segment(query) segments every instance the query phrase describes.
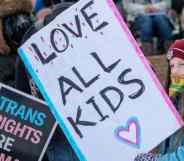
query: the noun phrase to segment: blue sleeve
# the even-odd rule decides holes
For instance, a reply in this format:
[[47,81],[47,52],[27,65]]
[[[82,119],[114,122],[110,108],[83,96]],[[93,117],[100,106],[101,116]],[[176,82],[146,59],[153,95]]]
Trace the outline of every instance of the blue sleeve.
[[34,12],[37,13],[42,9],[43,5],[43,1],[41,0],[36,0],[34,8]]
[[175,152],[166,154],[164,155],[159,156],[157,160],[158,161],[184,161],[184,146],[182,146],[178,147],[178,148]]

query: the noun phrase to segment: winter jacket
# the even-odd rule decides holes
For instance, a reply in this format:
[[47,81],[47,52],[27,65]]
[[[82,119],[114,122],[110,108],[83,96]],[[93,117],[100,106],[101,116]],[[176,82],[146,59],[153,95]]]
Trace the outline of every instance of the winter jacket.
[[27,31],[27,28],[32,25],[32,19],[29,15],[19,14],[17,15],[11,16],[7,16],[7,17],[3,19],[3,35],[7,43],[11,50],[11,54],[7,55],[3,54],[0,54],[0,82],[12,86],[14,86],[14,82],[15,78],[14,79],[15,71],[15,64],[17,52],[17,48],[18,48],[21,42],[21,39],[26,31]]
[[0,0],[0,53],[6,55],[4,54],[8,54],[10,51],[10,49],[5,40],[3,32],[4,30],[3,22],[5,17],[12,16],[19,14],[23,14],[27,13],[28,14],[32,12],[32,4],[30,0]]

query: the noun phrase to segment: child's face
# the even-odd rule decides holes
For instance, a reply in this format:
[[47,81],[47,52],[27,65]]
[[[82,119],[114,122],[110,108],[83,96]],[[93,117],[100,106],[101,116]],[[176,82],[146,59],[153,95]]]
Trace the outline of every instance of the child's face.
[[171,59],[170,62],[171,75],[178,76],[184,76],[184,60],[180,58],[175,57]]

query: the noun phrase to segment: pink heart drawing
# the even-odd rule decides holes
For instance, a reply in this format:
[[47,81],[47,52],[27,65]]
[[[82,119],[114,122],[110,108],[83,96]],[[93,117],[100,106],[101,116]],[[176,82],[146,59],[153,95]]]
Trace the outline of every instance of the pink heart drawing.
[[141,136],[140,138],[141,131],[140,126],[138,120],[134,117],[132,117],[132,118],[128,120],[126,126],[124,127],[121,126],[116,129],[115,132],[116,135],[119,141],[120,140],[124,142],[124,143],[132,146],[138,148],[140,148]]

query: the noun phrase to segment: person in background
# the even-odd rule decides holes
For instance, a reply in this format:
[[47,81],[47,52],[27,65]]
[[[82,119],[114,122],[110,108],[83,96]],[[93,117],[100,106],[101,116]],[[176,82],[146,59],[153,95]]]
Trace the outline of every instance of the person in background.
[[33,21],[33,19],[31,15],[32,11],[32,5],[30,1],[31,0],[1,0],[0,3],[0,82],[13,86],[14,86],[14,82],[15,62],[17,53],[17,49],[21,43],[21,39],[23,35],[27,30],[28,27],[32,25]]
[[51,13],[51,9],[53,6],[62,2],[61,0],[31,0],[33,7],[33,11],[37,19],[38,20],[42,19],[42,18]]
[[[184,39],[179,39],[174,42],[171,46],[168,52],[169,68],[170,69],[169,76],[168,93],[171,100],[182,117],[184,120]],[[184,161],[184,129],[182,128],[159,145],[158,150],[159,148],[159,154],[148,153],[146,154],[141,154],[136,157],[134,161]]]
[[159,37],[164,43],[165,49],[167,50],[170,45],[172,41],[172,34],[173,26],[170,20],[167,15],[167,13],[171,6],[171,4],[170,0],[122,0],[124,8],[127,14],[127,19],[128,21],[132,21],[135,29],[139,34],[142,45],[143,53],[147,56],[152,55],[153,53],[153,37],[157,32],[159,36]]

